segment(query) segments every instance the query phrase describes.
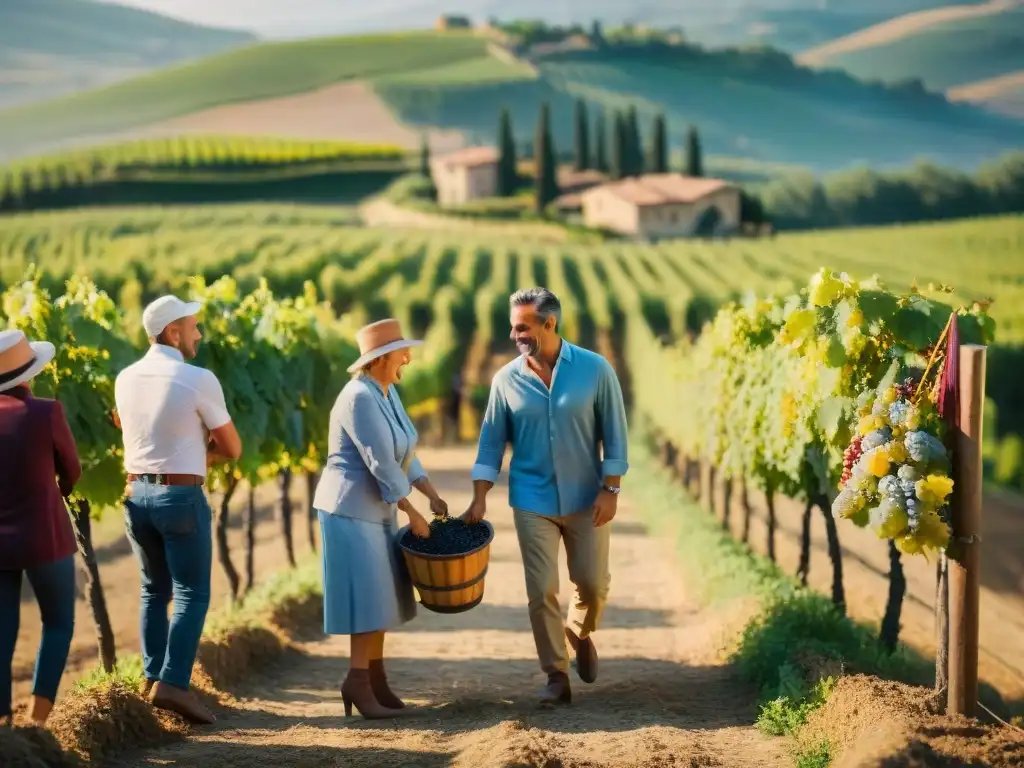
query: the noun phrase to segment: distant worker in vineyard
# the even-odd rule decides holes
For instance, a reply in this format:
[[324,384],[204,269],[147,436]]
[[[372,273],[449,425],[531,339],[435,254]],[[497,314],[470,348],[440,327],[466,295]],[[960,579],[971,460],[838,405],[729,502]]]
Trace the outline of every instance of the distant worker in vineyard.
[[74,439],[60,401],[34,397],[29,384],[55,356],[55,347],[47,342],[29,342],[22,331],[0,331],[0,526],[0,724],[10,723],[12,686],[11,670],[19,628],[23,577],[30,582],[42,619],[42,635],[38,652],[28,713],[31,722],[42,727],[53,708],[72,642],[75,614],[75,536],[63,497],[69,496],[82,473]]
[[[196,319],[202,304],[164,295],[145,307],[142,320],[151,345],[144,357],[123,370],[115,380],[116,417],[123,433],[125,470],[127,474],[124,505],[127,535],[140,568],[141,584],[140,630],[145,679],[143,692],[154,706],[176,712],[195,722],[209,724],[216,718],[190,691],[191,676],[209,604],[212,558],[211,511],[203,491],[208,466],[215,462],[239,459],[243,446],[229,414],[220,382],[212,372],[185,362],[195,358],[202,337]],[[174,610],[169,623],[167,612],[173,595]]]
[[365,719],[392,717],[407,712],[404,702],[390,690],[384,666],[385,632],[415,618],[416,606],[411,580],[398,549],[397,508],[406,513],[412,533],[423,538],[429,536],[429,525],[409,500],[413,487],[426,497],[434,514],[447,515],[447,508],[415,455],[418,434],[401,401],[395,385],[401,380],[403,369],[411,360],[410,349],[422,342],[404,338],[399,322],[386,318],[361,328],[355,336],[361,356],[347,369],[354,377],[343,387],[330,413],[328,457],[312,503],[319,516],[323,546],[324,630],[327,634],[350,635],[350,667],[341,689],[346,715],[350,715],[353,705]]
[[[605,358],[560,338],[560,301],[545,287],[518,291],[510,297],[511,337],[522,354],[499,370],[493,379],[479,439],[477,459],[472,471],[473,499],[463,519],[479,522],[486,514],[486,495],[499,476],[507,443],[513,451],[509,472],[509,495],[524,566],[530,620],[541,667],[549,680],[540,697],[543,704],[571,703],[567,641],[576,654],[577,675],[587,684],[597,679],[598,657],[593,635],[599,626],[610,584],[609,561],[610,521],[615,517],[621,477],[627,470],[627,422],[622,392],[614,370]],[[575,593],[566,625],[558,601],[558,548],[563,540]]]

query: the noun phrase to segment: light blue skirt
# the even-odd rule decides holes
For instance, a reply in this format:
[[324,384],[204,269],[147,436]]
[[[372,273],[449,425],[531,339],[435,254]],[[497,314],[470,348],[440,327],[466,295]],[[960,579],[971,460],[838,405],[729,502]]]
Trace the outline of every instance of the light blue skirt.
[[332,514],[318,509],[321,533],[324,595],[324,630],[326,634],[345,635],[390,630],[413,619],[417,612],[414,590],[396,539],[397,519],[387,526]]

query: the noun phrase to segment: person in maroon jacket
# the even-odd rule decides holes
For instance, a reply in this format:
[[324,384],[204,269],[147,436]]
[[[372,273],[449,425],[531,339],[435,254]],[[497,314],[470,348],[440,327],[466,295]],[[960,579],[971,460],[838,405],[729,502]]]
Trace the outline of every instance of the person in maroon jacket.
[[35,670],[29,716],[36,725],[44,725],[54,703],[68,656],[74,628],[76,592],[74,558],[76,543],[70,517],[64,501],[82,474],[76,446],[61,402],[33,397],[28,383],[54,358],[55,349],[47,342],[29,342],[21,331],[0,331],[0,523],[0,722],[10,722],[12,686],[11,669],[19,628],[22,580],[27,577],[39,606],[43,629]]

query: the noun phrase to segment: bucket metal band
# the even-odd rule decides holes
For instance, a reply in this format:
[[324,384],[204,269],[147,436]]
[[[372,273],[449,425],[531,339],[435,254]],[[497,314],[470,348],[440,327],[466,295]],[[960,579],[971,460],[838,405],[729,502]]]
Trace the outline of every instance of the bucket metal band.
[[415,581],[413,583],[415,587],[420,590],[424,590],[434,592],[450,592],[465,589],[473,586],[483,580],[489,567],[485,565],[481,572],[477,576],[470,580],[459,584],[442,586],[434,586],[421,584]]

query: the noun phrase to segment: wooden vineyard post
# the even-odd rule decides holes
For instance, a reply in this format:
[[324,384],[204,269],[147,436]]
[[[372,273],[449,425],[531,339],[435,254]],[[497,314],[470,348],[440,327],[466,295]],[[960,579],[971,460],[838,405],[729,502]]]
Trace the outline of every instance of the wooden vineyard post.
[[986,347],[978,345],[964,345],[960,347],[959,381],[960,395],[959,430],[956,436],[955,461],[953,469],[956,498],[952,508],[952,530],[953,544],[948,562],[949,635],[947,711],[952,714],[974,715],[978,698],[978,668],[980,569],[980,542],[982,499],[982,429],[986,367]]

